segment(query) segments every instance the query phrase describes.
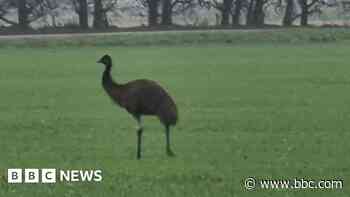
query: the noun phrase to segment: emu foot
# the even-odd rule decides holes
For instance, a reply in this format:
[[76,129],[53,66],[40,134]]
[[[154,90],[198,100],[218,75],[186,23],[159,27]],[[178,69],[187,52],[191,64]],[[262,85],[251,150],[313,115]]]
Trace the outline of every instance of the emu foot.
[[175,157],[176,156],[174,152],[170,149],[168,150],[167,151],[167,155],[170,157]]

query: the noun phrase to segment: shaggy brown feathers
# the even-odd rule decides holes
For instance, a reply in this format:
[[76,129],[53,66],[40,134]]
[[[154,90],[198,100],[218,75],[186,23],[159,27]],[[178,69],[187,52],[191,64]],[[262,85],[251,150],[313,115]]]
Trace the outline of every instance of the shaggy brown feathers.
[[153,115],[158,117],[166,129],[167,153],[171,156],[175,155],[170,148],[169,126],[173,126],[177,123],[178,115],[176,104],[167,92],[157,83],[153,81],[145,79],[134,80],[125,84],[119,84],[113,81],[111,74],[112,60],[109,55],[104,55],[97,63],[103,63],[106,67],[102,79],[102,85],[106,92],[116,104],[124,108],[138,121],[140,127],[137,132],[138,134],[138,149],[137,158],[141,158],[141,137],[143,129],[141,122],[141,115]]

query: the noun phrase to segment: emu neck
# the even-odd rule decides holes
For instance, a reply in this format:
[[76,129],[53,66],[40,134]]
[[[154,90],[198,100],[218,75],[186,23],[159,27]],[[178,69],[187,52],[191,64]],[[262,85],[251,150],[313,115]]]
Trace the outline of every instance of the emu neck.
[[103,73],[103,77],[102,81],[103,85],[105,88],[109,88],[115,85],[116,85],[118,84],[114,82],[111,75],[111,71],[112,65],[106,65],[105,71]]
[[106,68],[103,74],[102,83],[103,87],[108,95],[112,98],[112,100],[119,104],[121,106],[123,106],[122,99],[123,92],[122,89],[122,85],[119,84],[113,81],[111,74],[111,65],[106,65]]

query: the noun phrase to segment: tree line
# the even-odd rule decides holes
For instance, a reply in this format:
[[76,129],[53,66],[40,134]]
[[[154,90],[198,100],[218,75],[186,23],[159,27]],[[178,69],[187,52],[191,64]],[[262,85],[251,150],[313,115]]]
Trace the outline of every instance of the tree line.
[[[58,8],[63,5],[73,13],[77,14],[79,27],[83,29],[91,28],[89,25],[89,15],[93,18],[92,28],[101,29],[109,28],[108,13],[135,10],[141,10],[145,12],[144,16],[147,17],[147,24],[149,27],[166,26],[170,26],[174,24],[173,19],[174,15],[180,15],[189,10],[194,12],[199,9],[213,9],[217,10],[217,19],[221,26],[237,26],[241,25],[256,26],[264,26],[266,15],[270,12],[278,13],[280,17],[282,25],[287,26],[293,25],[296,20],[299,20],[301,26],[305,26],[309,24],[309,16],[316,13],[320,13],[323,6],[334,6],[337,1],[321,0],[129,0],[129,6],[125,7],[118,6],[121,0],[0,0],[0,21],[9,25],[16,26],[25,29],[29,28],[33,22],[45,16],[51,16],[53,25],[57,17],[60,17],[60,13],[54,11]],[[11,13],[16,15],[16,17],[8,17]]]

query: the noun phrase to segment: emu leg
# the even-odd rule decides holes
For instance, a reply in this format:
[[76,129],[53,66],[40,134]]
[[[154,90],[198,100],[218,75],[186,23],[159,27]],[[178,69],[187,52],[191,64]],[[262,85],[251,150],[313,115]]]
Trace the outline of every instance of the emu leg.
[[141,118],[138,116],[134,116],[138,123],[138,127],[139,127],[137,130],[137,159],[140,159],[141,157],[141,152],[142,136],[143,130]]
[[137,159],[141,159],[141,149],[142,139],[142,135],[143,129],[141,128],[140,127],[137,131],[137,139],[138,137],[137,142]]
[[166,126],[166,149],[167,155],[171,157],[175,156],[175,153],[171,150],[170,145],[170,131],[169,126]]

